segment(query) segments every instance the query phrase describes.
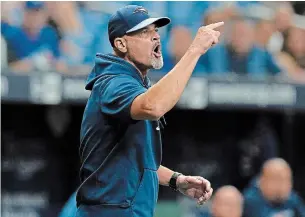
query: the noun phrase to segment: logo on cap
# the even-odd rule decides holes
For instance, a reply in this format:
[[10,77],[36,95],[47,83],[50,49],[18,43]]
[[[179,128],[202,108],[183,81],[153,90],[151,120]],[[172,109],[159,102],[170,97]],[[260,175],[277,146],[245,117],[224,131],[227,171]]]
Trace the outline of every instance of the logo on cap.
[[139,13],[137,12],[148,14],[148,12],[145,8],[141,7],[139,7],[135,9],[133,13]]

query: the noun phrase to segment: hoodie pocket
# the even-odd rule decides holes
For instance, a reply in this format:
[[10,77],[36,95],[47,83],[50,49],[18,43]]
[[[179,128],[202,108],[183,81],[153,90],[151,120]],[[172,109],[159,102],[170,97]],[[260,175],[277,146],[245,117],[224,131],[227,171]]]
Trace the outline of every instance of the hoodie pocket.
[[158,196],[159,186],[159,182],[157,172],[154,170],[148,169],[144,169],[140,184],[135,196],[131,204],[134,217],[150,217],[154,215],[154,210],[157,202]]
[[128,217],[132,216],[132,209],[129,207],[119,207],[116,205],[103,204],[99,205],[80,205],[76,212],[75,217]]

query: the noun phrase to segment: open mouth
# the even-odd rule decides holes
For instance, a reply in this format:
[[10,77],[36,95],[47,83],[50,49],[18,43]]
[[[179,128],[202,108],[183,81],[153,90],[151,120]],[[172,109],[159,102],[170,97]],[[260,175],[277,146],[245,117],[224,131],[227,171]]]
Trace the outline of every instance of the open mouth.
[[158,44],[154,47],[153,51],[153,55],[157,58],[158,58],[162,56],[161,51],[161,46],[162,45]]

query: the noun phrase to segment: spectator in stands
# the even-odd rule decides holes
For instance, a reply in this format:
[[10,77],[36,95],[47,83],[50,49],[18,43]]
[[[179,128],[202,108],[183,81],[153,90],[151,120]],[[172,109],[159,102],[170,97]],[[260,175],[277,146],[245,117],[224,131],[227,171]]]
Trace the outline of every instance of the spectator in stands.
[[242,217],[243,209],[243,197],[242,195],[235,187],[231,186],[223,186],[217,190],[212,201],[211,212],[211,213],[210,217]]
[[291,25],[293,12],[294,12],[290,2],[284,2],[276,4],[279,6],[276,9],[274,18],[276,27],[277,30],[283,33],[287,31]]
[[293,11],[293,9],[290,3],[291,2],[283,2],[279,3],[279,2],[273,6],[274,10],[274,15],[271,20],[274,26],[273,33],[269,39],[268,45],[267,47],[270,52],[278,53],[282,50],[286,50],[286,48],[284,43],[287,39],[287,37],[288,31],[292,23]]
[[[235,4],[231,5],[228,5],[224,2],[221,3],[217,2],[220,4],[215,7],[211,7],[208,11],[206,11],[203,22],[205,26],[213,23],[222,21],[226,23],[230,20],[237,16],[237,8]],[[218,28],[218,31],[223,32],[224,32],[225,27],[223,26],[222,26]],[[224,37],[224,33],[220,36]]]
[[[271,20],[261,19],[256,23],[255,30],[255,39],[256,43],[264,49],[268,49],[270,45],[269,46],[270,40],[271,38],[274,34],[276,30],[274,22]],[[282,48],[282,44],[281,43],[277,46],[276,50],[278,51]],[[271,48],[272,51],[276,49]],[[279,47],[281,48],[278,48]]]
[[255,27],[255,42],[264,49],[265,49],[271,53],[278,53],[282,48],[284,39],[283,38],[282,33],[281,33],[277,30],[274,18],[275,16],[275,9],[273,9],[263,4],[258,4],[249,8],[248,7],[246,11],[242,12],[247,16],[257,21]]
[[46,4],[51,18],[58,27],[62,38],[61,39],[59,48],[60,52],[58,63],[56,67],[57,71],[65,73],[70,73],[74,75],[87,73],[92,67],[96,51],[94,48],[100,42],[96,41],[101,38],[99,30],[100,28],[99,24],[105,19],[100,13],[90,11],[83,7],[82,7],[76,2],[70,1],[72,2],[47,2]]
[[59,43],[55,31],[50,27],[46,25],[48,16],[44,6],[44,2],[37,2],[27,1],[25,5],[23,20],[23,24],[19,27],[11,25],[6,17],[1,16],[1,32],[13,54],[9,58],[9,65],[13,71],[28,72],[34,70],[47,70],[51,69],[59,55]]
[[[300,68],[305,69],[305,26],[304,24],[304,29],[296,27],[293,27],[289,29],[286,43],[287,47],[287,53],[289,53],[296,61]],[[305,23],[305,18],[304,21]]]
[[293,14],[294,12],[290,2],[284,2],[276,4],[274,19],[275,26],[276,28],[276,32],[272,35],[271,40],[275,40],[275,39],[283,41],[282,44],[282,50],[285,51],[286,51],[286,46],[284,42],[287,40],[288,33],[290,26],[291,28]]
[[278,56],[279,60],[279,61],[290,75],[292,77],[301,82],[305,82],[305,29],[299,28],[294,26],[290,28],[287,34],[287,39],[285,42],[286,51],[281,52]]
[[[183,26],[174,26],[170,32],[168,47],[165,48],[164,57],[164,65],[162,69],[162,71],[166,72],[170,71],[183,56],[188,49],[191,44],[193,39],[192,36],[191,32],[187,27]],[[201,72],[204,71],[203,67],[204,66],[199,63],[198,63],[195,68],[193,75]]]
[[[225,23],[229,23],[229,21],[237,17],[238,15],[238,10],[236,5],[235,4],[231,5],[226,5],[226,3],[222,2],[223,3],[219,3],[218,7],[210,9],[206,14],[205,18],[204,19],[204,25],[208,25],[212,23],[217,22],[224,21]],[[229,29],[224,27],[226,26],[221,26],[221,27],[217,29],[222,33],[220,37],[220,41],[214,48],[214,55],[217,55],[217,52],[221,52],[221,47],[223,47],[225,42],[225,38],[227,37],[228,31],[225,30]],[[203,55],[200,60],[200,62],[205,60],[203,59],[207,58]],[[208,70],[209,66],[210,66],[208,62],[207,65],[206,70]]]
[[277,216],[286,217],[305,217],[305,207],[303,202],[299,196],[292,190],[292,172],[290,167],[287,162],[282,159],[278,158],[274,158],[269,160],[264,164],[260,175],[258,180],[253,181],[250,187],[245,191],[244,198],[245,198],[244,215],[246,217],[279,217]]
[[231,72],[235,73],[239,75],[247,75],[253,77],[264,77],[268,75],[275,75],[282,71],[269,52],[259,47],[255,44],[254,29],[253,23],[249,20],[240,17],[232,20],[232,25],[226,25],[230,32],[227,39],[227,43],[219,44],[212,49],[210,49],[207,53],[202,59],[203,63],[206,67],[207,72],[213,74],[225,74]]
[[200,26],[202,23],[202,19],[205,12],[212,5],[216,4],[215,2],[209,1],[168,1],[167,4],[167,14],[171,19],[172,26],[187,26],[191,32],[192,34],[196,34],[197,30]]
[[167,49],[165,53],[167,53],[166,57],[169,57],[163,62],[167,63],[164,69],[163,70],[167,71],[171,70],[174,66],[182,57],[185,53],[192,42],[192,35],[190,31],[187,27],[183,26],[176,26],[171,30],[169,40],[168,47],[164,48]]

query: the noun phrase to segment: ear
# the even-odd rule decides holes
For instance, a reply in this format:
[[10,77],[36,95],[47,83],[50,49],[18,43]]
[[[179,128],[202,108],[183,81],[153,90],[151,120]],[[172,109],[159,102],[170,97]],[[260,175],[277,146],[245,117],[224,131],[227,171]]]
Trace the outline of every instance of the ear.
[[114,41],[114,45],[120,52],[125,53],[127,52],[127,43],[125,39],[123,38],[116,38]]

